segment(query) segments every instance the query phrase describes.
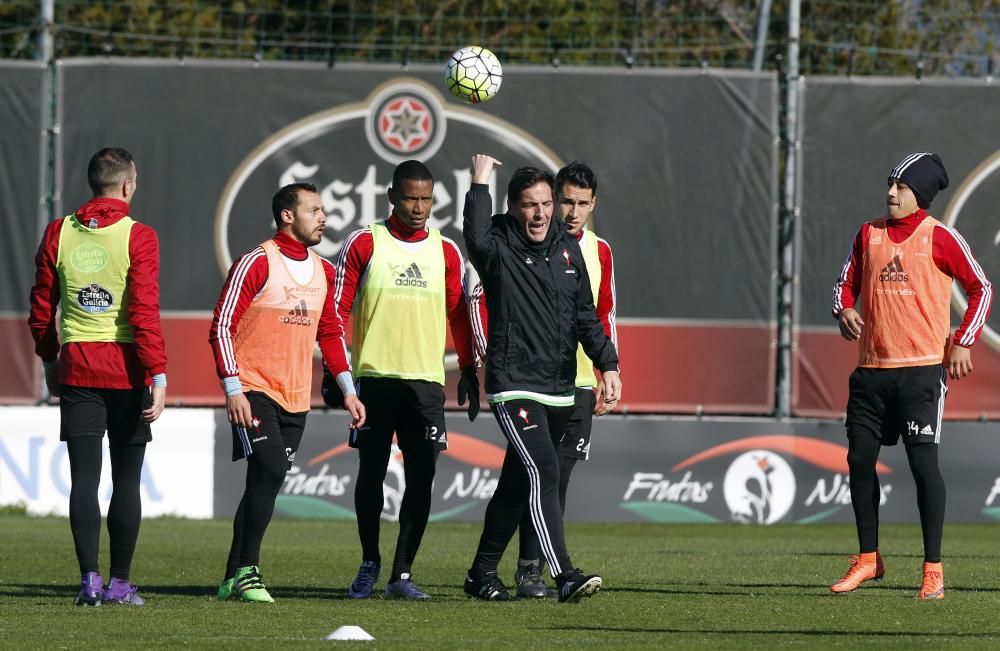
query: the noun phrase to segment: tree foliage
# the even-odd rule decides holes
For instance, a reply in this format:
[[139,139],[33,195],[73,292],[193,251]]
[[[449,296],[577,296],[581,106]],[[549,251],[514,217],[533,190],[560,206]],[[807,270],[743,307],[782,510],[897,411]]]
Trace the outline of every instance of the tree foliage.
[[[247,58],[289,60],[403,62],[440,61],[460,45],[482,44],[494,50],[505,62],[600,65],[749,67],[753,57],[760,0],[236,0],[102,0],[96,1],[56,0],[54,26],[57,56],[121,56]],[[1000,0],[808,0],[801,3],[801,70],[806,74],[983,75],[990,73],[1000,38]],[[38,0],[10,0],[0,5],[0,58],[38,58],[35,36],[40,26]],[[786,48],[788,0],[774,0],[767,30],[765,65],[774,68]]]

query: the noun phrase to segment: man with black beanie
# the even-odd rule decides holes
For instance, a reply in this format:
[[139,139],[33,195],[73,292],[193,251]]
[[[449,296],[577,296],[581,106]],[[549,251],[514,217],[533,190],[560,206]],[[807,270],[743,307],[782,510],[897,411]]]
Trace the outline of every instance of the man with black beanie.
[[[916,486],[924,548],[923,577],[918,599],[942,599],[944,592],[941,546],[945,506],[945,486],[937,464],[947,377],[957,380],[973,372],[970,349],[986,324],[992,300],[992,287],[962,236],[926,213],[937,193],[948,187],[948,177],[939,155],[924,152],[908,155],[888,174],[887,216],[861,225],[833,292],[833,313],[846,340],[859,342],[859,364],[851,376],[846,420],[851,494],[861,553],[850,558],[850,569],[830,588],[835,594],[853,591],[866,581],[882,579],[885,569],[878,547],[878,509],[881,493],[875,466],[881,445],[895,445],[902,436]],[[958,280],[969,300],[962,322],[949,342],[950,320],[949,309],[952,281]]]

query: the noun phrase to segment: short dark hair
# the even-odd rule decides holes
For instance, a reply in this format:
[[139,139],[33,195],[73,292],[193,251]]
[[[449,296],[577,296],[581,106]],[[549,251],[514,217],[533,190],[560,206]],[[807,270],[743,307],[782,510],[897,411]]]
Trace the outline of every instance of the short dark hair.
[[134,163],[133,157],[127,150],[120,148],[104,148],[94,154],[89,161],[87,171],[88,183],[95,197],[104,195],[122,182],[131,175]]
[[552,190],[554,183],[554,175],[549,171],[531,167],[518,167],[514,172],[508,184],[508,201],[519,201],[524,190],[542,182],[546,183]]
[[276,227],[280,229],[282,225],[281,214],[283,210],[294,210],[298,204],[298,192],[318,193],[317,188],[314,184],[308,183],[300,182],[286,185],[279,189],[274,195],[272,199],[272,212]]
[[557,191],[561,191],[564,184],[568,183],[584,189],[591,189],[594,196],[596,196],[597,190],[597,180],[596,175],[590,167],[579,161],[573,161],[561,169],[560,169],[555,178],[555,187]]
[[434,179],[432,174],[427,166],[423,163],[417,160],[406,160],[399,164],[394,170],[392,180],[392,188],[398,190],[404,180],[412,180],[423,181],[428,180],[433,183]]

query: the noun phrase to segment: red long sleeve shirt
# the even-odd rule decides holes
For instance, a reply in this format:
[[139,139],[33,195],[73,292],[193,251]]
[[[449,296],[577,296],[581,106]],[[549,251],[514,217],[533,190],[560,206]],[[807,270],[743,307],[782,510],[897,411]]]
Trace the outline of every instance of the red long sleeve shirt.
[[[472,327],[469,320],[468,304],[464,289],[464,264],[461,253],[455,242],[446,237],[442,237],[445,268],[446,311],[458,357],[460,367],[464,368],[475,364],[472,336]],[[337,307],[341,320],[346,322],[352,309],[355,297],[366,279],[368,265],[373,254],[374,244],[371,229],[365,228],[356,231],[349,236],[342,247],[337,260],[337,266],[340,272],[337,279]],[[403,242],[420,242],[428,237],[427,229],[414,230],[405,225],[397,216],[391,215],[387,222],[390,235]],[[418,341],[413,345],[421,345]]]
[[[620,353],[616,322],[616,299],[613,256],[611,248],[607,241],[591,233],[597,240],[599,261],[601,269],[601,276],[596,304],[596,314],[604,326],[605,332]],[[477,360],[482,364],[486,360],[488,315],[485,295],[482,285],[478,283],[470,293],[470,313],[474,335]],[[581,240],[584,230],[577,234],[577,240]]]
[[[958,281],[968,298],[968,306],[962,321],[953,338],[955,344],[967,348],[971,347],[979,336],[988,318],[992,300],[992,288],[981,267],[972,254],[968,245],[959,233],[950,227],[939,225],[933,230],[932,257],[935,265],[944,273]],[[861,267],[871,222],[862,225],[854,239],[851,250],[845,261],[833,291],[833,317],[838,318],[844,309],[855,307],[862,288]],[[891,242],[900,243],[912,234],[927,215],[922,208],[910,215],[896,220],[887,220],[887,232]]]
[[[155,230],[147,225],[136,222],[131,229],[129,239],[130,265],[126,280],[128,293],[127,318],[133,330],[134,343],[104,342],[69,342],[60,347],[56,315],[61,293],[56,263],[63,217],[46,226],[35,260],[36,265],[35,282],[30,293],[30,310],[28,322],[35,344],[35,352],[45,362],[59,361],[59,377],[62,384],[98,388],[125,389],[149,385],[150,376],[166,372],[166,354],[160,323],[159,288],[159,243]],[[80,221],[92,228],[103,228],[116,223],[128,215],[128,204],[121,200],[95,197],[74,213]]]
[[[231,268],[214,311],[209,337],[215,360],[217,373],[220,379],[239,375],[233,343],[239,322],[248,307],[267,282],[269,269],[266,252],[259,246],[238,259]],[[334,375],[350,370],[344,338],[343,324],[335,308],[334,293],[336,272],[332,264],[324,259],[322,265],[326,275],[327,291],[317,330],[317,339],[324,361]],[[274,236],[274,241],[282,255],[292,260],[302,261],[309,257],[306,245],[283,233],[279,233]]]

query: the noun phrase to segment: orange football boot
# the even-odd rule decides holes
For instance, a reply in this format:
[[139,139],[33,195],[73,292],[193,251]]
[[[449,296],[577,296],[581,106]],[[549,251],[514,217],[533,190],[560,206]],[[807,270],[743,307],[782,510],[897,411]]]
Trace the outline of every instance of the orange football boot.
[[831,591],[835,593],[844,593],[853,591],[866,581],[880,581],[885,574],[882,558],[879,552],[877,551],[849,556],[850,568],[841,579],[831,586]]
[[929,600],[944,599],[943,567],[940,562],[935,563],[923,562],[923,576],[921,588],[917,598],[923,600]]

